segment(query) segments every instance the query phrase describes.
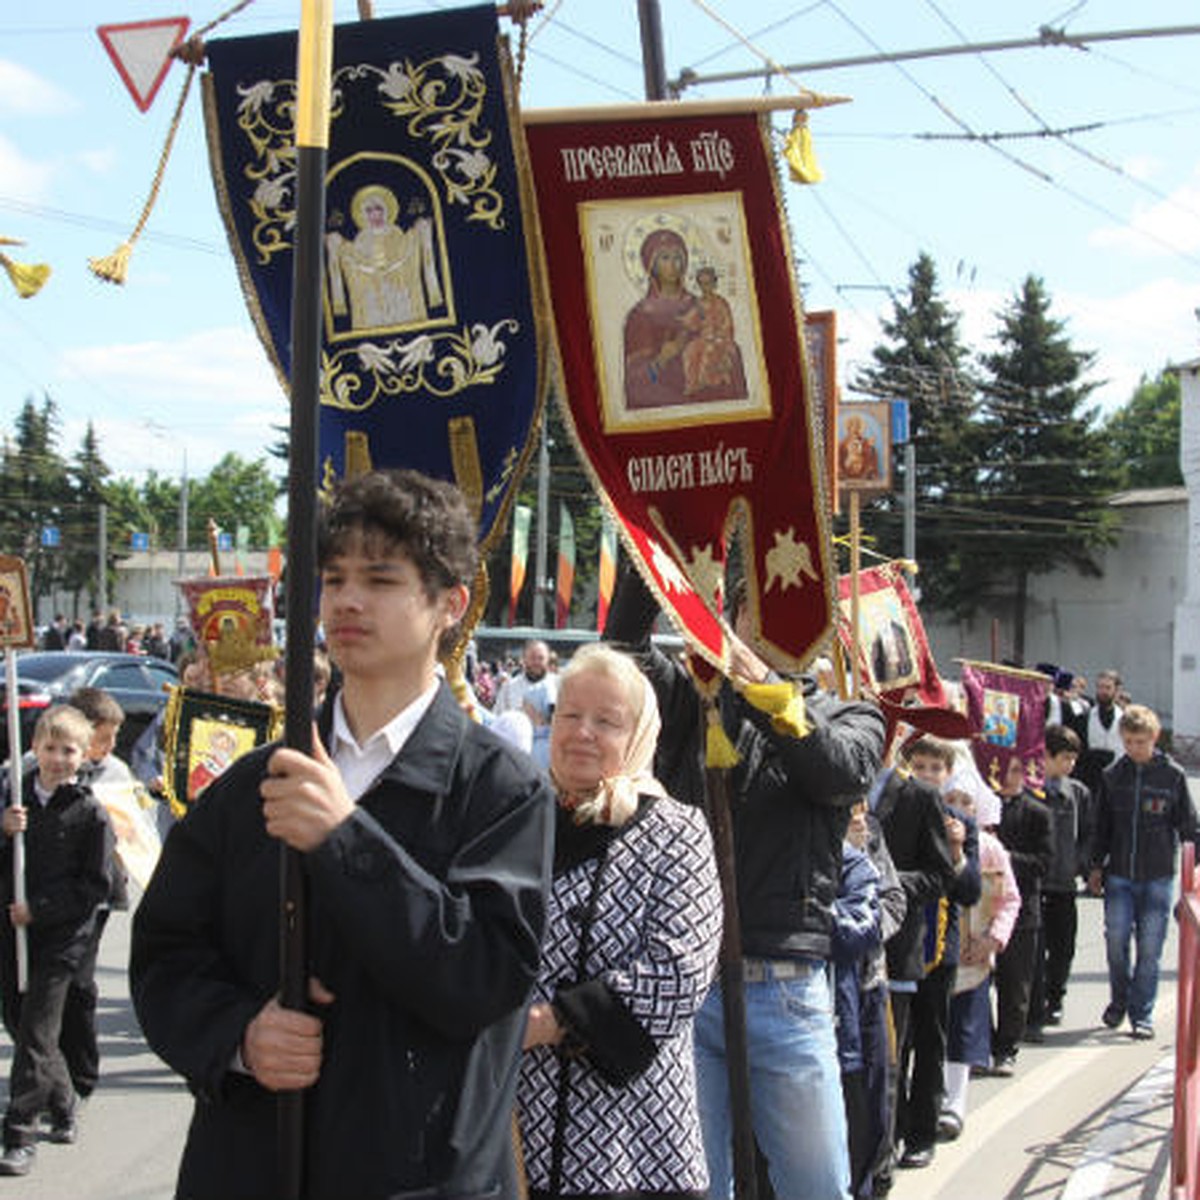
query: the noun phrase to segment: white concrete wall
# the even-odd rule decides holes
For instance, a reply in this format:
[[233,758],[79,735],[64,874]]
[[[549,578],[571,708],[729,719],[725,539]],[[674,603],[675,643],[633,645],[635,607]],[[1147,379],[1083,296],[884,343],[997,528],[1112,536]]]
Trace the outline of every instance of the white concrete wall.
[[[1030,579],[1025,645],[1025,665],[1047,662],[1086,675],[1092,684],[1099,669],[1116,667],[1133,697],[1157,710],[1166,725],[1173,726],[1173,645],[1177,610],[1185,595],[1188,535],[1186,495],[1183,488],[1127,493],[1113,502],[1123,523],[1118,543],[1100,556],[1101,578],[1084,577],[1071,568]],[[1012,601],[999,598],[980,610],[972,621],[959,623],[923,614],[939,669],[946,678],[958,678],[954,658],[992,659],[992,618],[999,618],[998,659],[1012,658],[1013,648]]]
[[1185,593],[1175,612],[1176,637],[1173,661],[1173,697],[1176,732],[1188,737],[1200,737],[1200,361],[1186,364],[1178,368],[1181,385],[1181,465],[1189,501],[1189,517],[1187,522],[1188,554]]

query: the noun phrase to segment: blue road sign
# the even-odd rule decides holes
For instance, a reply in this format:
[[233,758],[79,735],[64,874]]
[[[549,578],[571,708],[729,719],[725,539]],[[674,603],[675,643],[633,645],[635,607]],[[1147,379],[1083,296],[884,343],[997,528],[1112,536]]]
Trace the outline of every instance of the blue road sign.
[[905,400],[891,400],[891,431],[893,444],[899,444],[906,443],[909,439],[909,402]]
[[61,533],[58,527],[50,526],[45,526],[41,530],[40,541],[41,547],[54,548],[59,547],[61,543]]

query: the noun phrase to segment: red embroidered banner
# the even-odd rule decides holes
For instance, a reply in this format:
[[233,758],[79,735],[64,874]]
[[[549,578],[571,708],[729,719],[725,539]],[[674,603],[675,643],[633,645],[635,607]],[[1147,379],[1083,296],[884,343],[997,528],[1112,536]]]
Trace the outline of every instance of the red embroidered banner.
[[977,734],[973,746],[976,762],[982,776],[993,789],[1000,790],[1013,760],[1022,762],[1026,784],[1040,788],[1044,779],[1045,703],[1050,681],[1041,674],[995,664],[964,661],[962,665],[962,685],[967,697],[969,720]]
[[598,490],[619,521],[625,541],[648,583],[700,656],[722,666],[727,652],[717,611],[730,533],[739,522],[756,641],[777,665],[799,669],[829,630],[832,612],[827,513],[818,485],[820,447],[813,444],[803,344],[803,321],[765,113],[712,113],[709,106],[671,104],[619,112],[525,114],[570,429]]
[[[880,697],[896,703],[915,702],[922,706],[945,706],[946,698],[942,682],[929,646],[921,618],[899,563],[888,562],[859,572],[858,673],[865,686]],[[852,654],[851,623],[851,580],[847,574],[839,578],[838,591],[840,604],[838,634],[849,659]]]

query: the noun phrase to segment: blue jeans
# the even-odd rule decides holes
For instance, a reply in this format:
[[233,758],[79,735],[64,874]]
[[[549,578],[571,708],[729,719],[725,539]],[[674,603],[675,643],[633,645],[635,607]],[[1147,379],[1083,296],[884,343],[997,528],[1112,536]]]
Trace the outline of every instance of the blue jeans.
[[[846,1121],[833,1024],[832,1000],[825,962],[807,959],[801,976],[782,980],[772,978],[744,985],[752,1119],[755,1137],[769,1164],[770,1178],[777,1200],[848,1200],[850,1184]],[[720,986],[712,987],[695,1021],[695,1052],[700,1114],[710,1181],[710,1200],[728,1200],[732,1195],[732,1129]]]
[[[1131,1023],[1151,1023],[1158,983],[1159,965],[1173,898],[1174,880],[1172,876],[1140,881],[1110,875],[1105,879],[1104,903],[1105,931],[1111,1007],[1129,1016]],[[1130,972],[1130,936],[1136,940],[1136,963]]]

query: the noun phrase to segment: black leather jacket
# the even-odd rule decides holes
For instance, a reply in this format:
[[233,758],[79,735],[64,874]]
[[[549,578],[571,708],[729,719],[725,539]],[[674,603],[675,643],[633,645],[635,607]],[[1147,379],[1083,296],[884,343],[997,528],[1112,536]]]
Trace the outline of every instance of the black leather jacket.
[[1109,874],[1139,882],[1174,875],[1177,844],[1184,839],[1196,840],[1197,822],[1184,771],[1162,751],[1156,751],[1149,763],[1141,766],[1122,754],[1103,774],[1097,799],[1095,835],[1092,850],[1092,866],[1105,868]]
[[[885,732],[884,717],[875,706],[864,703],[843,703],[818,691],[812,679],[803,680],[806,713],[811,732],[802,739],[775,731],[770,720],[725,684],[718,700],[722,724],[741,759],[731,774],[731,799],[739,914],[743,953],[754,958],[830,957],[834,904],[839,884],[843,838],[852,804],[864,797],[880,766]],[[703,794],[692,781],[699,778],[702,724],[700,699],[685,668],[652,645],[649,636],[658,607],[633,573],[624,577],[613,603],[605,636],[635,656],[653,684],[664,720],[656,766],[661,780],[677,799],[699,804]]]

